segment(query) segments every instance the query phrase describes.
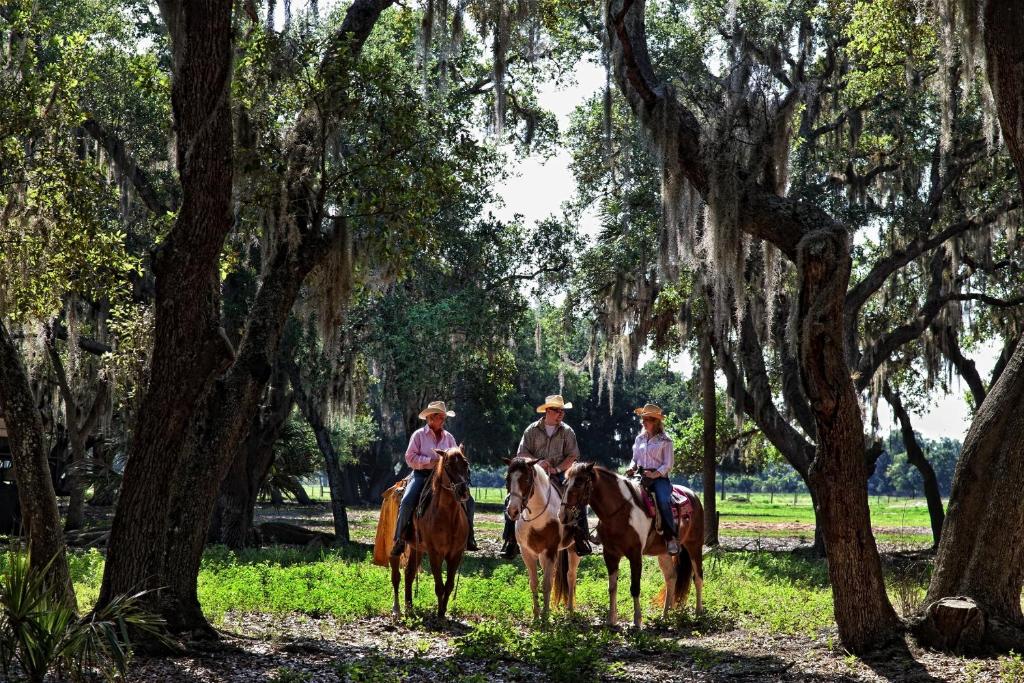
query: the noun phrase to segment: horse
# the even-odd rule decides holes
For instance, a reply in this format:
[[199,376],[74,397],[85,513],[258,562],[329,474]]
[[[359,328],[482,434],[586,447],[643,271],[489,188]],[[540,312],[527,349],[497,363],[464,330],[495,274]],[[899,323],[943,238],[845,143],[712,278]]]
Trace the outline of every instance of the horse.
[[[510,495],[506,513],[515,523],[515,532],[528,573],[532,594],[534,619],[541,617],[544,621],[548,618],[553,583],[555,605],[565,603],[570,614],[574,609],[576,576],[580,558],[574,550],[574,537],[572,528],[560,524],[558,512],[561,506],[561,495],[539,463],[538,459],[519,456],[504,460],[508,465],[506,481]],[[543,610],[538,605],[538,561],[543,572]]]
[[630,562],[630,590],[634,606],[633,626],[640,627],[641,615],[639,596],[643,555],[657,556],[665,581],[664,617],[670,608],[687,602],[691,577],[696,588],[696,610],[702,613],[704,512],[701,503],[692,490],[682,487],[693,511],[688,523],[681,523],[679,531],[680,553],[674,557],[669,555],[665,541],[655,528],[655,520],[647,515],[637,485],[628,479],[592,463],[577,463],[568,471],[563,505],[560,515],[563,524],[570,524],[577,513],[589,504],[599,518],[597,533],[603,548],[603,554],[608,573],[610,607],[608,623],[613,626],[617,623],[617,588],[619,564],[624,555]]
[[[428,555],[437,598],[437,617],[444,619],[450,597],[453,591],[456,576],[464,554],[468,532],[468,521],[462,504],[469,496],[469,466],[464,447],[460,445],[446,450],[435,449],[438,459],[435,464],[431,484],[431,500],[421,516],[414,516],[412,533],[406,532],[404,597],[406,613],[412,614],[412,585],[424,554]],[[393,610],[394,616],[401,616],[399,605],[400,557],[390,557],[390,562],[394,599]],[[442,562],[447,564],[447,576],[442,580]]]

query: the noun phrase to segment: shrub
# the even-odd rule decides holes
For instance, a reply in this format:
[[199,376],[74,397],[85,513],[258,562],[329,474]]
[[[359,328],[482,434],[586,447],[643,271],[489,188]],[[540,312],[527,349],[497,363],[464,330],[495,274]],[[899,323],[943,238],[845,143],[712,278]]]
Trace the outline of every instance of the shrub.
[[130,656],[129,628],[159,638],[160,620],[142,611],[137,604],[142,594],[118,597],[104,608],[80,618],[71,609],[54,599],[45,582],[45,572],[31,569],[28,553],[11,550],[8,555],[0,586],[0,662],[5,680],[12,680],[12,665],[15,661],[26,679],[34,683],[43,680],[51,670],[60,677],[64,672],[81,679],[87,669],[95,669],[108,680],[125,674]]

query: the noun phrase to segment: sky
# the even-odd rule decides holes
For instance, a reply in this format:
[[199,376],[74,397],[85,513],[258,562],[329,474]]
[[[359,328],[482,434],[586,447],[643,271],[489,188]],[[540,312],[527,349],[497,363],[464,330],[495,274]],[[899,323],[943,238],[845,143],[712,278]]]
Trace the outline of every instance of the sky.
[[[547,161],[536,155],[515,161],[509,178],[497,188],[506,205],[494,211],[500,218],[511,218],[513,214],[521,214],[529,224],[560,212],[560,205],[573,194],[575,183],[569,168],[569,154],[563,149]],[[915,430],[930,439],[946,437],[962,441],[970,424],[970,412],[962,393],[967,389],[954,377],[952,389],[954,393],[948,396],[935,396],[929,409],[921,415],[911,415]],[[590,95],[603,87],[604,73],[600,66],[582,61],[576,73],[576,84],[560,87],[552,83],[543,86],[538,95],[539,104],[557,115],[560,130],[567,129],[571,112]],[[1000,351],[994,343],[977,349],[973,357],[983,379],[988,378]],[[898,428],[884,399],[879,405],[879,422],[882,435]],[[581,229],[585,235],[594,236],[597,225],[594,213],[584,219]],[[680,358],[677,369],[690,373],[689,358]],[[645,354],[641,358],[641,363],[652,355]],[[724,386],[724,379],[720,377],[719,384]]]

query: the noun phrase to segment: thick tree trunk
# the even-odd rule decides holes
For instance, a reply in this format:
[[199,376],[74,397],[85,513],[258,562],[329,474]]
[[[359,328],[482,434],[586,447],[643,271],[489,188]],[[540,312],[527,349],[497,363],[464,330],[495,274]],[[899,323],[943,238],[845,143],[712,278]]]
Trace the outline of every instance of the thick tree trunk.
[[34,570],[41,571],[48,566],[47,579],[55,597],[73,610],[77,610],[77,604],[68,566],[57,501],[43,444],[43,431],[40,417],[19,352],[1,319],[0,321],[0,407],[8,432],[8,441],[12,456],[14,475],[17,481],[23,525],[26,529],[31,553],[30,564]]
[[714,377],[714,368],[711,343],[705,338],[700,345],[701,359],[701,384],[703,427],[703,473],[705,534],[704,543],[709,546],[719,545],[719,520],[715,492],[717,457],[717,441],[716,430],[717,412]]
[[885,591],[881,562],[871,528],[867,491],[867,473],[864,464],[864,439],[860,408],[846,362],[842,325],[844,300],[851,270],[849,234],[843,229],[823,229],[806,235],[797,247],[800,288],[797,316],[799,327],[799,353],[802,382],[816,421],[818,447],[809,475],[825,546],[838,629],[843,644],[852,652],[864,653],[892,639],[899,630],[899,621]]
[[[887,383],[884,388],[885,397],[892,407],[900,424],[901,433],[906,450],[908,462],[916,467],[921,475],[932,528],[934,546],[937,547],[940,541],[944,518],[944,510],[936,474],[916,439],[908,413],[903,405],[899,396]],[[983,394],[981,400],[984,401]]]
[[[232,73],[232,2],[228,0],[168,0],[160,5],[170,35],[173,60],[172,105],[176,143],[176,161],[183,194],[175,224],[155,257],[155,330],[149,382],[135,425],[119,502],[112,527],[99,604],[108,605],[117,595],[166,586],[164,561],[167,537],[179,520],[170,520],[171,489],[178,482],[186,441],[195,414],[215,379],[231,362],[232,350],[220,326],[219,259],[225,237],[232,224],[232,124],[230,89]],[[174,624],[178,617],[177,601],[162,589],[149,604]]]
[[[1024,346],[1020,342],[976,413],[956,467],[950,499],[927,599],[930,604],[943,598],[963,596],[973,599],[985,617],[986,632],[995,646],[1004,648],[1024,646],[1024,616],[1021,609],[1021,593],[1024,586],[1024,499],[1020,494],[1024,476]],[[986,0],[983,27],[988,79],[994,95],[1002,134],[1017,170],[1020,187],[1024,194],[1024,14],[1013,0]]]
[[222,543],[236,551],[251,544],[254,535],[253,520],[259,490],[273,463],[273,445],[286,421],[294,399],[287,391],[287,375],[276,371],[274,382],[270,388],[267,408],[261,412],[244,443],[233,460],[230,470],[222,482],[210,528],[209,541]]

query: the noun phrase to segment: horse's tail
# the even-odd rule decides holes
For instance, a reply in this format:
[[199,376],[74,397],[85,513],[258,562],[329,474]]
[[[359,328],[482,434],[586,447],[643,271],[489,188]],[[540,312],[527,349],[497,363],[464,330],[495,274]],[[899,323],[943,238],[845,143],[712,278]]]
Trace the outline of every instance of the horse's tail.
[[[678,554],[672,557],[672,561],[675,572],[673,600],[672,608],[685,603],[689,590],[692,578],[692,567],[690,555],[686,548],[681,546]],[[663,606],[667,598],[667,586],[663,585],[653,604]]]
[[690,555],[685,546],[681,546],[678,554],[674,556],[673,561],[675,568],[675,578],[674,601],[672,608],[681,605],[685,605],[688,595],[692,578],[692,564]]
[[556,606],[562,604],[568,605],[568,598],[570,590],[568,579],[569,562],[568,551],[566,548],[558,551],[554,570],[553,593],[553,605]]

